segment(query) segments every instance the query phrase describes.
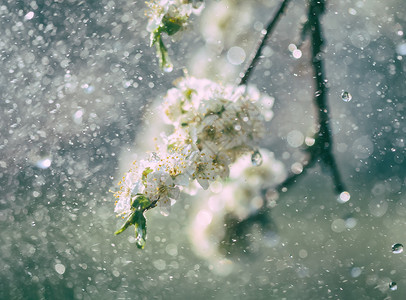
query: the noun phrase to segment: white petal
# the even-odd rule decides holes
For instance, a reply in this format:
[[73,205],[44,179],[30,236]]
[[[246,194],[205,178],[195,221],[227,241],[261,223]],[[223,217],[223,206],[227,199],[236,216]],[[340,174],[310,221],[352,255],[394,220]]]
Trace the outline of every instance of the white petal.
[[205,179],[197,177],[196,179],[201,186],[204,190],[207,190],[209,186],[209,183],[207,179]]
[[164,199],[160,199],[159,204],[160,209],[160,213],[165,216],[168,216],[171,210],[171,200],[170,202],[169,198],[162,198]]
[[169,198],[175,199],[175,200],[179,198],[180,192],[179,188],[177,187],[169,187],[168,194]]

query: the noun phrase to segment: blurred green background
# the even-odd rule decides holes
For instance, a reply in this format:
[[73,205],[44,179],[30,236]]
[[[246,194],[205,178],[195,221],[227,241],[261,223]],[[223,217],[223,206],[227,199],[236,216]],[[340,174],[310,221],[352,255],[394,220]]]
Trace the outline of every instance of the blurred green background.
[[[318,165],[278,199],[270,214],[273,228],[272,235],[265,235],[261,228],[253,228],[250,250],[235,246],[225,261],[227,272],[216,272],[212,261],[197,254],[191,243],[191,225],[204,198],[185,196],[174,205],[170,216],[164,218],[155,209],[147,213],[148,238],[145,250],[136,249],[131,229],[117,237],[112,234],[123,221],[114,215],[114,198],[110,192],[126,170],[135,152],[144,149],[150,137],[142,134],[155,123],[144,124],[144,116],[156,113],[154,105],[186,67],[191,75],[232,83],[243,68],[244,55],[235,60],[232,49],[249,56],[263,28],[278,5],[279,1],[207,1],[202,16],[193,18],[190,29],[176,42],[167,41],[175,70],[165,75],[159,69],[154,50],[149,48],[144,1],[4,0],[0,4],[0,206],[0,299],[406,299],[405,253],[393,254],[390,247],[396,243],[406,243],[405,153],[406,11],[404,0],[372,1],[329,1],[323,23],[327,45],[325,54],[336,158],[352,199],[345,203],[339,203],[329,176]],[[306,1],[292,1],[264,51],[262,60],[249,81],[262,91],[275,98],[274,117],[269,126],[269,135],[263,143],[287,169],[305,155],[289,137],[304,137],[312,134],[314,118],[312,77],[308,42],[302,45],[302,57],[294,58],[288,45],[299,43],[300,27],[306,16]],[[344,90],[352,94],[352,101],[344,102],[340,96]],[[388,288],[391,281],[397,284],[396,291]]]

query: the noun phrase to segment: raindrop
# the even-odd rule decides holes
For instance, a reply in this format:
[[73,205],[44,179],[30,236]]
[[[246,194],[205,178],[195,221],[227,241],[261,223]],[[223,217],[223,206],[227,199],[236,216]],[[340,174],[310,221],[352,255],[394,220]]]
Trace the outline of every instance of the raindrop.
[[346,228],[350,228],[348,229],[354,228],[357,224],[357,220],[354,218],[350,217],[345,220],[345,224]]
[[236,65],[240,65],[241,64],[245,61],[246,55],[245,51],[240,47],[234,46],[229,49],[227,53],[227,60],[228,60],[230,64]]
[[403,245],[399,243],[395,243],[397,244],[393,244],[392,247],[392,253],[397,254],[399,254],[403,252]]
[[362,271],[362,269],[358,267],[354,267],[350,270],[352,271],[350,272],[352,277],[355,278],[359,277],[361,275]]
[[389,287],[392,291],[396,291],[397,290],[397,286],[396,282],[393,282],[393,281],[389,283]]
[[293,164],[292,163],[291,170],[294,174],[298,174],[302,173],[303,169],[303,165],[301,163],[297,162]]
[[402,43],[404,44],[399,44],[396,48],[396,52],[400,55],[405,56],[406,54],[406,43]]
[[313,146],[315,142],[315,139],[312,137],[306,137],[305,140],[305,144],[310,147],[311,146]]
[[278,245],[280,241],[280,239],[279,235],[272,231],[266,231],[264,234],[263,239],[265,246],[270,247],[274,247]]
[[163,67],[163,71],[169,73],[173,71],[173,65],[169,63],[168,63]]
[[262,164],[263,160],[262,156],[258,150],[255,150],[252,154],[251,159],[252,165],[255,166],[260,166]]
[[84,110],[82,109],[80,109],[78,110],[74,113],[72,117],[75,123],[77,124],[81,124],[82,122],[83,117],[84,113]]
[[43,159],[42,159],[38,161],[37,160],[36,166],[42,169],[46,169],[50,167],[52,163],[52,160],[49,158],[45,158]]
[[297,46],[294,44],[289,44],[288,49],[291,53],[292,52],[297,49]]
[[88,84],[84,84],[81,86],[84,91],[86,94],[90,94],[94,92],[95,89],[94,86]]
[[340,194],[337,200],[340,203],[344,203],[348,201],[349,201],[351,196],[349,192],[345,191],[344,191],[341,193]]
[[275,207],[276,205],[276,201],[277,201],[279,197],[279,193],[276,190],[272,189],[268,189],[266,192],[265,197],[268,202],[267,205],[271,207]]
[[61,274],[61,275],[65,273],[65,269],[66,269],[64,265],[59,263],[55,265],[55,269],[57,273]]
[[345,91],[343,91],[341,95],[341,97],[344,102],[348,102],[352,100],[352,96],[349,92]]
[[154,260],[153,264],[155,268],[161,271],[162,271],[166,269],[166,263],[163,259],[159,259],[155,261]]
[[296,49],[292,52],[292,56],[296,59],[298,59],[302,57],[302,51],[298,49]]
[[296,148],[300,147],[303,143],[305,139],[304,135],[299,131],[297,130],[293,130],[289,132],[287,136],[287,141],[290,146],[294,148]]
[[31,11],[27,13],[24,18],[25,20],[29,20],[33,19],[34,15],[34,12]]

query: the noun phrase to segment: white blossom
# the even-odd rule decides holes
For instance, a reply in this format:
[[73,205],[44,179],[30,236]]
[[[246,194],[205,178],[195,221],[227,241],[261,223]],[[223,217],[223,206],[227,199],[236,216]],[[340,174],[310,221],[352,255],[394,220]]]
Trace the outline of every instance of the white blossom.
[[162,171],[155,171],[148,174],[147,179],[146,186],[144,191],[144,195],[148,197],[152,201],[158,201],[159,205],[161,209],[161,213],[165,214],[169,213],[171,204],[171,199],[176,200],[178,199],[180,192],[179,187],[175,186],[174,182],[172,178],[169,173]]
[[154,205],[156,201],[165,215],[169,210],[171,203],[179,197],[180,187],[188,188],[194,179],[203,189],[207,190],[212,182],[226,179],[230,173],[230,166],[244,155],[249,155],[258,148],[258,144],[265,134],[264,111],[271,112],[272,98],[261,95],[257,89],[253,87],[222,85],[206,79],[199,79],[192,77],[178,79],[175,88],[170,89],[166,95],[160,109],[165,116],[162,120],[171,125],[169,132],[161,132],[162,144],[157,144],[154,151],[149,153],[148,159],[137,161],[122,181],[120,191],[115,194],[118,199],[115,211],[120,214],[128,214],[131,210],[131,199],[137,195],[144,195]]
[[168,143],[183,144],[196,144],[197,148],[201,150],[209,143],[213,152],[227,154],[231,163],[242,154],[256,148],[258,143],[265,136],[264,113],[269,117],[272,113],[271,108],[273,103],[270,97],[262,96],[257,89],[251,86],[247,87],[243,86],[221,85],[206,79],[199,79],[192,77],[186,77],[177,81],[176,88],[170,89],[165,97],[162,109],[166,116],[166,121],[174,127],[173,133],[167,137]]
[[135,161],[132,169],[130,169],[119,184],[121,185],[119,191],[114,194],[117,199],[114,212],[120,215],[127,216],[131,211],[131,202],[132,196],[138,194],[142,194],[144,189],[144,185],[142,183],[142,167]]
[[221,161],[217,161],[217,156],[210,151],[205,149],[200,153],[199,157],[195,162],[196,166],[195,171],[193,174],[193,178],[196,179],[203,189],[208,189],[210,182],[214,181],[218,178],[226,178],[228,171],[228,166]]

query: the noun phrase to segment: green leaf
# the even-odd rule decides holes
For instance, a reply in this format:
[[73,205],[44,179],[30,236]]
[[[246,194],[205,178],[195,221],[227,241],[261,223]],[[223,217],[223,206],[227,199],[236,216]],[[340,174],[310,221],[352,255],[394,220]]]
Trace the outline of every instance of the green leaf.
[[146,196],[141,194],[137,194],[133,199],[131,205],[131,207],[137,211],[142,211],[142,212],[148,208],[151,204],[151,201]]
[[126,230],[129,226],[134,225],[135,227],[135,232],[136,244],[139,249],[143,249],[145,247],[146,241],[146,237],[147,233],[146,228],[146,219],[143,213],[143,211],[134,211],[129,217],[123,226],[113,234],[117,235],[121,233]]
[[132,213],[131,213],[122,227],[113,234],[117,235],[121,233],[127,229],[130,226],[134,224],[135,224],[136,220],[136,214],[135,216],[136,211]]
[[156,201],[151,202],[149,198],[142,194],[138,194],[132,198],[131,207],[132,212],[122,227],[113,234],[117,235],[121,233],[126,230],[129,226],[134,225],[135,231],[136,244],[139,249],[144,249],[146,242],[146,237],[147,233],[146,228],[146,219],[144,215],[145,211],[156,206]]
[[179,31],[182,27],[183,20],[181,19],[174,19],[165,17],[162,19],[163,27],[163,31],[167,33],[169,36],[173,35]]
[[146,183],[147,177],[147,175],[153,171],[150,167],[147,167],[142,173],[142,180],[145,184]]
[[155,31],[151,33],[150,42],[150,44],[151,48],[154,44],[156,46],[157,56],[159,59],[160,68],[166,72],[170,72],[173,70],[173,66],[169,58],[169,56],[166,48],[162,40],[162,36],[160,35],[164,32],[167,32],[164,25],[164,27],[160,27],[155,30]]
[[161,37],[160,36],[156,44],[157,55],[159,59],[160,68],[166,72],[168,72],[172,71],[173,67],[173,66],[169,58],[169,56],[166,48],[163,42]]

